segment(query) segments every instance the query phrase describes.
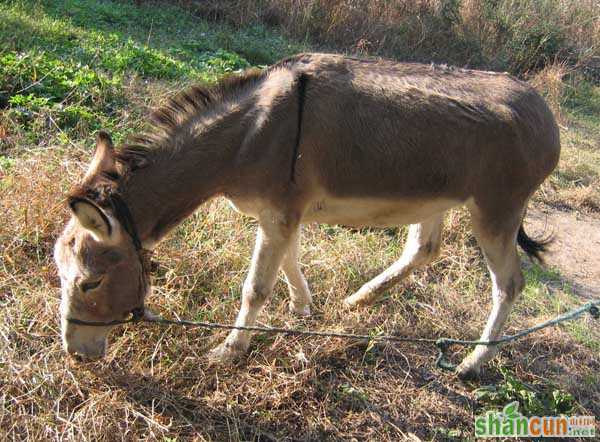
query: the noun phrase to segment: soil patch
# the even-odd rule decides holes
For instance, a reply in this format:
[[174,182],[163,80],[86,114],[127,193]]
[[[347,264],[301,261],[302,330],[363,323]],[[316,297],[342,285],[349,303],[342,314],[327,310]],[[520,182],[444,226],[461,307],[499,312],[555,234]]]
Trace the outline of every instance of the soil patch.
[[600,218],[574,212],[565,212],[533,208],[527,212],[525,226],[527,231],[532,237],[547,236],[549,232],[553,234],[554,240],[546,257],[547,266],[559,268],[561,274],[573,287],[576,293],[585,298],[590,298],[600,296]]

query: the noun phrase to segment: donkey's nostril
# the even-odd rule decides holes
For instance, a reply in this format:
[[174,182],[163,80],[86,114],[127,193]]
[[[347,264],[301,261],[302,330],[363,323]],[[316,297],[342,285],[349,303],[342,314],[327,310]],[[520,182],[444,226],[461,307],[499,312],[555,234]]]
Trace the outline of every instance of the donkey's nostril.
[[143,306],[141,307],[139,307],[132,310],[133,311],[131,313],[133,321],[142,319],[144,316],[144,312],[145,310]]

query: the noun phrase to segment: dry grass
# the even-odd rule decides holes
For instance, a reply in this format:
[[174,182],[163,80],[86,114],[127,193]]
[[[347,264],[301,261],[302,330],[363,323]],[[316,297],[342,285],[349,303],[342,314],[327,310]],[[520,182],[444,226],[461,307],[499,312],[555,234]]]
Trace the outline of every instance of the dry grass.
[[545,182],[540,193],[535,197],[536,201],[560,210],[575,210],[580,212],[596,214],[600,213],[600,126],[598,118],[600,110],[600,86],[593,85],[583,80],[580,71],[566,68],[564,64],[556,63],[546,67],[534,76],[530,81],[545,97],[555,113],[561,129],[561,161],[549,180]]
[[406,60],[435,61],[523,73],[535,71],[556,59],[562,60],[572,65],[585,65],[591,58],[600,56],[600,27],[599,4],[597,0],[522,0],[421,0],[415,1],[393,0],[312,0],[308,1],[286,0],[219,0],[197,1],[191,0],[183,2],[208,18],[228,21],[242,27],[257,22],[279,26],[294,38],[307,39],[317,45],[355,53],[384,55]]
[[533,75],[529,80],[530,84],[534,87],[545,97],[546,101],[552,110],[556,118],[559,123],[564,123],[565,118],[562,114],[562,105],[564,101],[564,97],[566,85],[564,79],[570,72],[569,68],[565,62],[555,62],[546,66],[538,72]]

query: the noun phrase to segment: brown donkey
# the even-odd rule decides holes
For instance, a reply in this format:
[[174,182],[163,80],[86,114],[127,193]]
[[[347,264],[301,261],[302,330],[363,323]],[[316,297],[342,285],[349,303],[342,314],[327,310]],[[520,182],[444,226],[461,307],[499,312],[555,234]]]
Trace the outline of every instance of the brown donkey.
[[[356,226],[388,226],[410,224],[407,243],[400,259],[344,301],[349,307],[373,302],[380,294],[435,257],[439,251],[444,211],[463,204],[471,213],[473,229],[486,258],[493,283],[493,306],[481,340],[499,338],[511,307],[524,284],[516,244],[537,258],[544,245],[529,239],[521,227],[528,199],[555,167],[560,153],[559,130],[546,103],[530,86],[506,74],[324,54],[303,54],[284,60],[263,71],[252,71],[223,81],[211,89],[193,88],[179,95],[155,113],[152,128],[115,152],[108,134],[99,133],[95,155],[81,184],[68,197],[73,216],[56,245],[55,256],[62,282],[62,337],[67,352],[88,358],[103,356],[110,327],[79,326],[70,320],[105,322],[122,319],[133,311],[141,312],[149,287],[144,254],[207,199],[226,196],[238,210],[259,220],[255,249],[243,292],[237,325],[250,326],[270,296],[280,267],[289,285],[291,312],[310,315],[311,293],[297,263],[301,223],[318,222]],[[248,351],[250,334],[235,330],[211,354],[215,360],[227,361]],[[498,348],[479,346],[460,364],[459,376],[478,375],[481,364],[492,358]]]

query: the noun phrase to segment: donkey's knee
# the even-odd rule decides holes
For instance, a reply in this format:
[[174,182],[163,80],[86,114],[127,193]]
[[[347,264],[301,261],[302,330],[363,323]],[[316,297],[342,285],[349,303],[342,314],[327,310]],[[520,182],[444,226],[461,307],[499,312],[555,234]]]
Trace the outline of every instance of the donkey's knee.
[[441,242],[439,238],[429,238],[426,242],[420,243],[414,246],[414,250],[411,250],[412,254],[410,262],[414,267],[419,267],[427,264],[431,262],[435,259],[440,255],[441,246]]
[[509,280],[504,290],[500,289],[503,296],[506,300],[512,303],[516,300],[525,287],[525,280],[523,275],[520,270],[512,275]]
[[243,306],[250,310],[254,310],[259,309],[264,305],[269,298],[271,294],[272,289],[263,284],[252,281],[253,282],[245,282],[242,289],[242,302]]

